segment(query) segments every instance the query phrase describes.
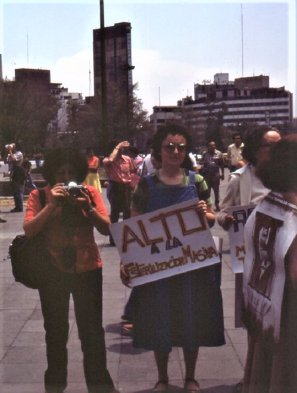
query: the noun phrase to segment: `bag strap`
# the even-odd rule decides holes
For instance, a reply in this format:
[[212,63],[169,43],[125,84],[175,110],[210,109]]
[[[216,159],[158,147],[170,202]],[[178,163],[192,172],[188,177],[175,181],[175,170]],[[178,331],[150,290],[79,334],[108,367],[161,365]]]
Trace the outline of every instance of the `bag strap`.
[[156,183],[155,179],[155,175],[147,175],[145,176],[144,177],[144,178],[147,184],[150,191],[155,187]]
[[195,185],[196,181],[196,173],[193,171],[189,170],[188,174],[189,178],[189,184],[194,185]]
[[46,204],[46,194],[44,189],[38,189],[39,196],[39,200],[42,208],[44,208]]

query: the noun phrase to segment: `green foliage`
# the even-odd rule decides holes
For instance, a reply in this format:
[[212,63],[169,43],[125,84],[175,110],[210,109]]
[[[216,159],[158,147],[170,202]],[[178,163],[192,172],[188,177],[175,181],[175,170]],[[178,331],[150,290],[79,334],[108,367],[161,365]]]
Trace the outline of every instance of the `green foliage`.
[[128,140],[136,146],[139,140],[142,140],[143,133],[148,131],[150,127],[147,113],[142,107],[142,101],[137,97],[135,91],[138,85],[134,85],[130,95],[130,100],[127,100],[127,95],[123,95],[115,88],[109,87],[109,99],[107,107],[107,112],[105,117],[106,123],[104,124],[101,113],[101,106],[100,97],[96,96],[88,103],[83,106],[69,107],[69,130],[79,130],[78,140],[81,147],[85,149],[88,146],[92,146],[96,152],[104,155],[108,153],[109,145],[112,140]]
[[0,83],[0,140],[2,145],[6,143],[16,142],[20,142],[22,146],[22,150],[28,155],[32,154],[36,147],[40,148],[44,147],[47,135],[48,124],[55,118],[57,111],[57,100],[51,95],[49,91],[27,83],[20,83],[4,81]]

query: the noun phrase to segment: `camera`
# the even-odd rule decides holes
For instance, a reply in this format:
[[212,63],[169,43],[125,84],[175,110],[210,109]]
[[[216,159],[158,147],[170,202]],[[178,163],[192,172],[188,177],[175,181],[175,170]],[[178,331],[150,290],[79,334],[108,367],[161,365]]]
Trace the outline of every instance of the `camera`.
[[86,188],[82,185],[78,185],[76,182],[72,181],[67,185],[63,186],[63,189],[67,191],[70,196],[76,198],[83,196],[85,195],[81,192],[81,191],[85,189]]
[[7,150],[10,149],[12,149],[14,146],[14,144],[6,144],[5,147]]

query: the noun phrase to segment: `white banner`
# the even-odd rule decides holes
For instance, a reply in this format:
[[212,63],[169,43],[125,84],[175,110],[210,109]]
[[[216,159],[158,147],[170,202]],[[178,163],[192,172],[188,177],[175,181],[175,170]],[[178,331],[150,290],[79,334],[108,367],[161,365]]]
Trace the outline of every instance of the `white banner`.
[[286,278],[285,263],[285,258],[290,246],[297,235],[297,207],[284,201],[281,196],[271,193],[261,202],[251,215],[251,219],[247,222],[245,235],[246,253],[244,268],[243,293],[244,293],[245,308],[251,328],[261,332],[268,339],[277,342],[279,338],[284,288]]
[[243,264],[245,256],[244,233],[244,227],[247,220],[249,216],[255,207],[255,205],[251,204],[250,205],[240,206],[231,207],[226,210],[228,214],[233,216],[235,220],[228,230],[230,247],[230,253],[231,257],[232,269],[234,273],[243,273]]
[[139,285],[214,264],[220,262],[218,252],[205,218],[197,209],[198,199],[195,199],[131,218],[111,225],[111,233],[123,262],[128,270],[132,286]]

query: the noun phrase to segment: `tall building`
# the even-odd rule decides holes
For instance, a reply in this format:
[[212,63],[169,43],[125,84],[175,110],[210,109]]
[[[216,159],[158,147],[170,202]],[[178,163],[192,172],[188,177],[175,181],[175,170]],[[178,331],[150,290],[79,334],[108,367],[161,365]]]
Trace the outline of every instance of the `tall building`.
[[[119,117],[119,112],[123,115],[122,122],[128,127],[129,116],[128,116],[133,84],[132,79],[132,69],[131,42],[131,24],[126,22],[113,24],[114,26],[97,29],[93,30],[93,50],[94,72],[94,94],[101,103],[104,98],[104,93],[106,96],[106,114],[108,125],[109,131],[115,137],[117,136],[116,128]],[[125,133],[124,129],[121,133]]]

